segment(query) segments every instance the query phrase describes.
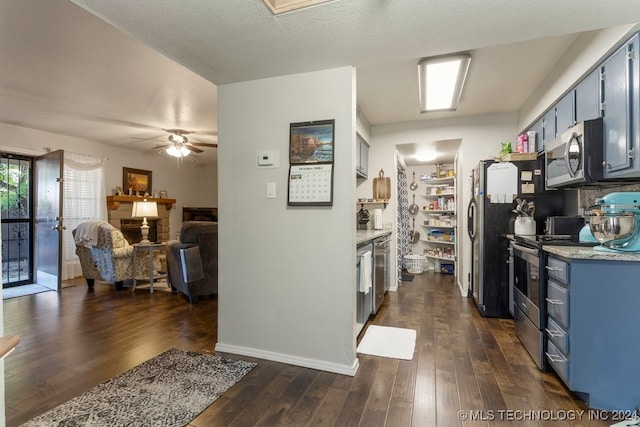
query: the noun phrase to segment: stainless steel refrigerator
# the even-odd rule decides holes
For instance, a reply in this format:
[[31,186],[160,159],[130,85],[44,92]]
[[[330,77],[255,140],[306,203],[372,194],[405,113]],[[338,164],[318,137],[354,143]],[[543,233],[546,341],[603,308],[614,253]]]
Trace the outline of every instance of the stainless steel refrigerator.
[[537,160],[531,160],[508,162],[481,161],[473,171],[472,186],[473,196],[467,211],[467,226],[472,248],[471,254],[472,264],[469,276],[470,292],[482,316],[491,317],[509,317],[508,234],[513,234],[513,225],[516,215],[513,211],[517,207],[516,198],[526,199],[535,203],[534,218],[536,222],[537,234],[542,234],[545,217],[555,215],[561,215],[563,211],[563,199],[561,191],[546,191],[543,170],[543,156],[538,156]]

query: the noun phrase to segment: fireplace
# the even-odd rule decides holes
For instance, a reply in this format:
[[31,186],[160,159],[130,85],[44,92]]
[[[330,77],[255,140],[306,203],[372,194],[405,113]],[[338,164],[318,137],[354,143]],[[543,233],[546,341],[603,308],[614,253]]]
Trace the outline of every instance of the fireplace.
[[[121,230],[129,243],[139,243],[142,239],[140,227],[142,223],[142,219],[132,217],[132,212],[133,202],[143,200],[142,198],[133,196],[107,196],[108,220],[113,226]],[[176,200],[174,199],[147,198],[148,201],[155,201],[158,205],[158,218],[147,218],[150,229],[149,240],[153,242],[167,242],[170,238],[170,220],[169,215],[172,207]]]
[[[129,219],[120,219],[120,228],[125,238],[130,244],[139,243],[142,239],[142,235],[141,230],[142,220],[134,218]],[[158,220],[154,219],[148,219],[149,231],[148,239],[152,242],[158,242]]]

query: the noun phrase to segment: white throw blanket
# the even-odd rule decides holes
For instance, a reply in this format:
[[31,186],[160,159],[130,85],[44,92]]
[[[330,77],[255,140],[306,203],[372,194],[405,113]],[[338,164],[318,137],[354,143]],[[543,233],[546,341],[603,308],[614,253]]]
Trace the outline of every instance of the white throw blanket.
[[368,251],[361,256],[360,269],[360,282],[359,291],[367,294],[372,286],[372,255],[371,251]]
[[98,229],[101,224],[109,224],[104,221],[86,221],[79,224],[75,232],[75,244],[87,247],[92,247],[97,245],[98,237]]

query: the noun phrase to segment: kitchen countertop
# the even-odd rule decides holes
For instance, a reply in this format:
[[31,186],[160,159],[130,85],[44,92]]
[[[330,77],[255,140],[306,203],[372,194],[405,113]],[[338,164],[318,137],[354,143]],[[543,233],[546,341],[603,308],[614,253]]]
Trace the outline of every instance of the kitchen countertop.
[[542,249],[549,253],[572,259],[594,260],[617,261],[625,261],[640,262],[640,253],[608,252],[596,250],[591,247],[569,246],[565,246],[543,245]]
[[391,234],[391,230],[385,229],[387,230],[376,230],[369,229],[365,230],[356,230],[356,244],[359,245],[375,239],[381,237],[386,236]]

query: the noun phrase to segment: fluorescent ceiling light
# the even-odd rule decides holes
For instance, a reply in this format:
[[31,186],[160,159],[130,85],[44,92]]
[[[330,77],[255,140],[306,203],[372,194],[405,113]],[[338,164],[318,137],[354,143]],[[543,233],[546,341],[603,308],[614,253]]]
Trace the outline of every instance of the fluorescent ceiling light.
[[443,56],[421,59],[418,64],[419,78],[420,104],[421,113],[440,110],[455,110],[458,104],[471,59],[470,54],[460,54],[451,56]]
[[424,162],[431,161],[435,160],[437,156],[434,152],[420,152],[415,155],[417,161]]

